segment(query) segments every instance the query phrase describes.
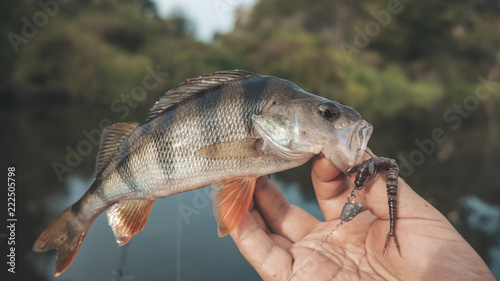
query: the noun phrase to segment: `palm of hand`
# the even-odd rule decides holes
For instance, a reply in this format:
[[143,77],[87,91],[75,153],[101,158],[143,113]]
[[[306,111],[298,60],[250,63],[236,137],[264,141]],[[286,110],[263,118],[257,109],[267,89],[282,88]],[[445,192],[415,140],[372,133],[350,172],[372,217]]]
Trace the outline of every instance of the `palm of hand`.
[[238,228],[230,234],[244,256],[264,280],[372,280],[470,280],[495,280],[482,260],[441,214],[415,193],[401,179],[399,182],[398,217],[396,230],[401,248],[401,257],[391,239],[387,252],[383,255],[383,247],[389,227],[387,202],[384,178],[378,177],[357,194],[357,201],[367,207],[351,221],[344,224],[334,231],[317,252],[310,256],[339,222],[339,216],[351,190],[349,181],[329,160],[317,158],[313,164],[312,179],[319,205],[326,222],[321,222],[308,213],[296,206],[289,204],[275,184],[266,177],[259,179],[254,198],[254,207],[243,219]]
[[[378,243],[367,244],[367,234],[372,231],[381,232],[372,228],[376,219],[367,210],[357,215],[356,220],[337,227],[339,219],[331,222],[322,222],[310,233],[295,243],[291,251],[291,255],[294,261],[292,277],[291,280],[349,280],[353,279],[368,280],[377,280],[390,279],[390,275],[384,274],[383,267],[377,260],[371,259],[368,253],[383,249]],[[318,250],[318,247],[330,232],[332,234]],[[383,239],[378,241],[384,241],[385,235]],[[381,230],[385,231],[386,227]]]

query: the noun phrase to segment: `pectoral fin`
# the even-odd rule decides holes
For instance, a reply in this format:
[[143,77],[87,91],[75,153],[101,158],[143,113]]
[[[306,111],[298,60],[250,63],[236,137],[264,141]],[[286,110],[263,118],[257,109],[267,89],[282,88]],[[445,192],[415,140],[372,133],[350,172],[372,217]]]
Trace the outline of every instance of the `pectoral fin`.
[[237,157],[257,157],[263,155],[262,149],[263,141],[261,138],[249,138],[238,141],[230,142],[222,142],[207,146],[195,152],[196,155],[208,158],[214,158]]
[[219,182],[212,186],[212,192],[211,197],[213,205],[213,211],[218,224],[218,234],[220,238],[226,235],[236,228],[247,211],[251,202],[255,188],[257,177],[246,177],[244,178],[238,178],[226,179]]
[[108,222],[114,233],[117,243],[121,246],[126,244],[135,234],[143,229],[148,219],[154,200],[130,200],[117,203],[110,207],[107,212]]

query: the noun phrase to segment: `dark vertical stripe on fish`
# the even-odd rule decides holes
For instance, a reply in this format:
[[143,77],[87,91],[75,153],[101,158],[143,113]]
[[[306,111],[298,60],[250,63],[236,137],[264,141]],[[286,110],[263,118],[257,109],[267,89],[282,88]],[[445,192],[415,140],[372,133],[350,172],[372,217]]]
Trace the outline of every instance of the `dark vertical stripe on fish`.
[[[223,86],[216,86],[214,88],[198,93],[195,101],[193,111],[195,127],[196,132],[200,134],[196,137],[198,145],[205,146],[220,142],[224,137],[221,124],[224,112],[228,108],[222,108],[219,103],[222,95],[227,91],[227,88]],[[208,158],[199,160],[206,163],[199,166],[200,172],[211,166],[211,165],[207,163],[215,160]]]
[[80,199],[71,206],[71,210],[75,216],[79,216],[78,215],[80,212],[82,208],[82,200]]
[[105,193],[104,192],[104,188],[98,188],[97,184],[95,190],[95,195],[99,198],[100,198],[102,202],[107,202],[108,200],[108,199]]
[[[132,135],[128,136],[130,137],[125,138],[121,145],[120,150],[120,154],[125,157],[119,157],[121,160],[117,167],[117,171],[123,183],[133,192],[138,192],[139,188],[137,185],[135,178],[134,171],[132,168],[133,162],[132,164],[133,158],[131,152],[130,142]],[[142,131],[139,133],[142,134]]]
[[[175,113],[178,110],[173,110],[166,115],[156,119],[152,121],[151,127],[159,127],[161,122],[161,130],[151,130],[152,134],[150,134],[155,150],[155,162],[162,170],[167,177],[171,177],[175,171],[175,165],[174,152],[172,148],[172,128],[176,123]],[[164,118],[168,118],[168,122],[164,121]]]
[[241,116],[245,123],[245,128],[248,134],[251,135],[254,133],[253,122],[252,124],[251,116],[256,114],[260,114],[262,99],[262,97],[268,85],[270,78],[264,77],[256,79],[251,79],[240,81],[243,88],[243,101],[241,111]]
[[98,188],[101,186],[99,181],[95,180],[93,183],[82,198],[76,202],[71,206],[71,210],[72,212],[75,216],[76,217],[80,219],[81,217],[81,212],[83,208],[84,205],[93,205],[97,203],[98,202],[88,202],[88,200],[92,200],[97,198],[103,202],[101,203],[106,203],[106,199],[104,196],[103,192],[103,188]]
[[[102,201],[100,202],[107,202],[108,200],[108,199],[104,193],[104,188],[101,186],[100,181],[94,181],[94,182],[88,190],[86,194],[88,194],[98,198]],[[86,197],[81,197],[83,198],[79,201],[83,201],[81,203],[85,204],[82,199]]]
[[199,123],[202,134],[202,143],[204,144],[220,142],[219,128],[220,118],[221,118],[220,113],[221,108],[217,107],[222,94],[227,90],[227,88],[219,86],[208,91],[204,91],[198,94],[196,106],[197,114],[195,117]]

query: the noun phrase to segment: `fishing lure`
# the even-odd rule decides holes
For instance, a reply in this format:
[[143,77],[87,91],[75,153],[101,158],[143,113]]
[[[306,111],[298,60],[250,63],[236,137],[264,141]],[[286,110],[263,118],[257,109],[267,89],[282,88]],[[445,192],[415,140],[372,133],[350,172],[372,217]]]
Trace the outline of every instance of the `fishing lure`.
[[355,185],[351,194],[353,194],[354,190],[362,190],[367,183],[366,180],[368,176],[371,176],[370,181],[376,174],[380,170],[387,170],[386,177],[386,182],[390,220],[390,230],[386,237],[383,253],[386,251],[389,243],[390,237],[393,237],[396,246],[400,255],[401,253],[395,230],[397,206],[397,192],[399,168],[395,160],[393,159],[382,157],[373,157],[367,160],[366,160],[361,163],[350,168],[346,173],[349,175],[356,173]]

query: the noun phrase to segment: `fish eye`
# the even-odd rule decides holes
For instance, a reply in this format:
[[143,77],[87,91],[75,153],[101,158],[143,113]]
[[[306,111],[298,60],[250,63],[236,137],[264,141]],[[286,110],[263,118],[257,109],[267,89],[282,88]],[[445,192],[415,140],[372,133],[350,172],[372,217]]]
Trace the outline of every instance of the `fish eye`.
[[340,110],[338,106],[334,103],[330,101],[326,101],[322,103],[321,103],[319,107],[318,106],[318,111],[322,116],[331,121],[337,119],[340,114]]

